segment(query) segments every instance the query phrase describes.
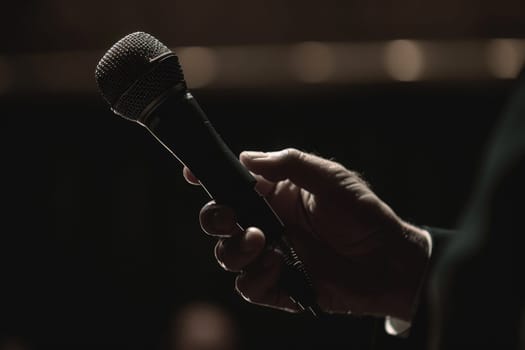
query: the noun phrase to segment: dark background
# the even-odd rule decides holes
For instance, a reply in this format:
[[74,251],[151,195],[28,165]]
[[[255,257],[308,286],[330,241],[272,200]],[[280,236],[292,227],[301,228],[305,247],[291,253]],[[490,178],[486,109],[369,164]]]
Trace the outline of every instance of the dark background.
[[[200,189],[186,184],[181,175],[181,166],[140,127],[113,115],[94,89],[84,93],[63,91],[9,91],[0,94],[2,161],[2,229],[0,233],[0,349],[114,348],[137,349],[169,349],[172,320],[180,308],[192,301],[203,300],[222,306],[238,324],[243,349],[343,348],[368,349],[372,341],[381,341],[380,323],[367,318],[341,317],[318,323],[303,315],[290,315],[247,304],[233,292],[233,275],[218,268],[212,255],[213,240],[201,234],[197,218],[199,209],[208,199]],[[363,174],[375,191],[405,219],[419,225],[454,226],[467,199],[486,143],[512,87],[512,79],[447,81],[320,84],[277,89],[199,89],[193,93],[234,152],[294,147],[332,158]],[[347,41],[385,40],[409,37],[432,39],[483,39],[497,37],[521,37],[525,34],[523,5],[517,1],[436,1],[425,7],[416,1],[391,2],[240,2],[232,1],[156,2],[52,2],[27,1],[2,13],[3,39],[0,56],[83,50],[105,50],[122,35],[140,28],[156,34],[168,45],[226,45],[290,43],[306,40]]]

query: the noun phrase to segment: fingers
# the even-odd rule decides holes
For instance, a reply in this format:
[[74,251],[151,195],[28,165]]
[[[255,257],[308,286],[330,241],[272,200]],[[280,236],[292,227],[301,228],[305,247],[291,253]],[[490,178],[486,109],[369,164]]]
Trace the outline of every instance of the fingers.
[[351,172],[338,163],[290,148],[277,152],[242,152],[240,156],[241,162],[250,170],[273,182],[289,179],[298,186],[303,188],[313,193],[320,193],[338,188],[341,181],[345,179]]
[[198,179],[196,177],[191,171],[190,169],[185,166],[184,165],[183,171],[183,175],[187,182],[193,185],[200,185],[200,183]]
[[232,209],[226,206],[216,204],[213,200],[203,206],[199,214],[200,225],[204,232],[212,236],[225,237],[229,237],[236,236],[242,233],[242,229],[237,225],[234,213]]
[[246,300],[251,303],[283,309],[290,311],[298,311],[297,306],[292,302],[287,294],[278,285],[281,272],[281,257],[276,253],[272,251],[266,251],[259,259],[256,263],[249,265],[244,269],[242,274],[237,277],[235,281],[235,287],[238,293]]
[[264,234],[258,228],[249,228],[245,233],[231,238],[220,240],[217,244],[215,250],[215,256],[219,263],[225,270],[233,272],[242,272],[235,280],[235,287],[238,293],[246,300],[252,303],[256,304],[269,306],[290,311],[298,311],[296,305],[289,299],[288,295],[279,287],[279,280],[281,272],[281,257],[276,252],[265,250]]
[[[272,192],[276,184],[263,178],[262,176],[251,173],[256,178],[257,182],[255,189],[262,195],[265,196],[269,193]],[[196,176],[192,173],[190,169],[184,166],[183,171],[183,176],[187,182],[193,185],[200,185],[200,182]]]
[[262,196],[266,197],[272,193],[273,193],[276,187],[276,183],[270,181],[266,179],[262,176],[257,174],[252,173],[257,182],[255,186],[255,190]]
[[[319,193],[337,188],[341,181],[345,181],[350,177],[355,177],[355,179],[360,179],[358,175],[350,171],[340,164],[326,159],[291,148],[275,152],[261,152],[245,151],[240,154],[240,160],[242,164],[252,172],[258,181],[256,187],[257,191],[263,195],[271,192],[275,186],[275,182],[288,179],[297,185],[313,193]],[[193,173],[185,166],[183,172],[185,178],[190,184],[199,185],[200,183]]]
[[219,240],[215,247],[215,256],[220,265],[227,271],[238,272],[242,270],[255,261],[256,261],[263,251],[265,246],[265,238],[263,233],[257,228],[248,228],[245,232],[233,237]]
[[[297,312],[298,308],[289,298],[287,294],[278,286],[279,278],[281,271],[281,258],[276,252],[265,250],[265,236],[260,229],[251,227],[244,231],[236,224],[234,213],[231,209],[211,201],[200,210],[200,222],[203,229],[208,234],[221,237],[215,247],[215,257],[221,267],[228,271],[242,273],[236,278],[235,288],[242,297],[252,303],[286,310],[292,312]],[[264,193],[266,188],[273,188],[273,184],[263,179],[262,187],[257,190]]]
[[256,260],[263,250],[265,245],[265,236],[258,228],[249,228],[244,232],[236,223],[234,213],[230,208],[216,204],[212,201],[202,208],[200,214],[200,221],[202,229],[208,234],[214,236],[222,237],[215,246],[215,256],[221,266],[228,271],[240,271],[249,264]]

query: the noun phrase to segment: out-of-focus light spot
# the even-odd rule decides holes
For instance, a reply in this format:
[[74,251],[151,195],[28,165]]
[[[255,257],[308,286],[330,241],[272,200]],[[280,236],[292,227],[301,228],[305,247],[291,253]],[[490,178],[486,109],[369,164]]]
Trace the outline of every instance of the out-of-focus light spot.
[[210,349],[237,349],[238,339],[238,329],[231,316],[228,311],[212,304],[200,303],[193,303],[187,305],[175,315],[171,336],[172,343],[170,348],[183,350]]
[[182,65],[185,78],[190,88],[201,88],[213,82],[217,72],[217,61],[215,53],[212,49],[203,47],[185,47],[177,50],[176,52]]
[[12,81],[12,75],[10,69],[10,67],[7,61],[7,60],[2,57],[0,57],[0,94],[5,94],[9,89],[11,85]]
[[25,350],[29,349],[26,344],[24,340],[19,338],[13,337],[11,337],[7,339],[0,343],[0,349],[3,350]]
[[489,42],[486,49],[486,54],[487,64],[491,74],[497,78],[506,79],[517,77],[518,74],[525,58],[525,45],[520,40],[508,39],[494,39]]
[[304,42],[291,48],[290,62],[292,71],[300,81],[310,83],[316,83],[325,81],[330,79],[335,70],[335,62],[334,53],[328,45],[317,42]]
[[421,48],[416,42],[409,40],[395,40],[386,44],[384,55],[384,61],[385,67],[388,73],[393,79],[401,81],[413,81],[420,78],[424,67],[424,56]]

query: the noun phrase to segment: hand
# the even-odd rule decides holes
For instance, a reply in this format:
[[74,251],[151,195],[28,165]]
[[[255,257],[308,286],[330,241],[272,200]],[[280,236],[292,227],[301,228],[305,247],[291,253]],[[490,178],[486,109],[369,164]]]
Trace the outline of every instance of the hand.
[[[287,235],[309,271],[317,294],[319,307],[328,312],[383,316],[388,315],[408,320],[412,317],[413,306],[428,260],[430,242],[428,233],[404,222],[382,201],[376,196],[359,176],[338,163],[292,149],[288,149],[278,152],[242,152],[239,160],[258,178],[256,189],[265,197],[286,226]],[[298,310],[277,283],[281,269],[281,259],[277,253],[265,248],[265,234],[256,228],[241,229],[235,222],[235,214],[230,208],[210,202],[201,210],[200,217],[201,226],[206,233],[220,237],[215,249],[215,256],[224,269],[240,273],[236,280],[236,289],[247,301],[291,311]],[[184,175],[188,182],[198,185],[198,179],[185,167]]]

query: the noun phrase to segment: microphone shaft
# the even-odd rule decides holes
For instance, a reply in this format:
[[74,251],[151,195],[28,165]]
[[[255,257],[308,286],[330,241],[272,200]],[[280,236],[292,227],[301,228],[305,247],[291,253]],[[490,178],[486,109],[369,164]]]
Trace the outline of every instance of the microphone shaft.
[[198,179],[210,197],[214,199],[217,203],[227,205],[235,211],[237,222],[245,229],[251,226],[259,227],[265,233],[268,243],[272,243],[282,236],[284,227],[264,198],[255,191],[256,180],[240,162],[216,131],[194,98],[187,92],[184,96],[171,96],[166,99],[148,116],[144,126],[182,163],[187,166]]
[[310,310],[315,316],[318,312],[318,308],[310,279],[304,266],[284,234],[285,228],[281,221],[266,200],[255,190],[256,180],[240,162],[216,131],[194,98],[188,92],[182,93],[174,89],[161,99],[139,123],[148,129],[155,138],[182,163],[192,171],[208,194],[216,203],[229,206],[235,211],[237,223],[244,229],[252,226],[260,228],[265,234],[267,246],[282,254],[284,264],[280,284],[290,296],[301,308]]

